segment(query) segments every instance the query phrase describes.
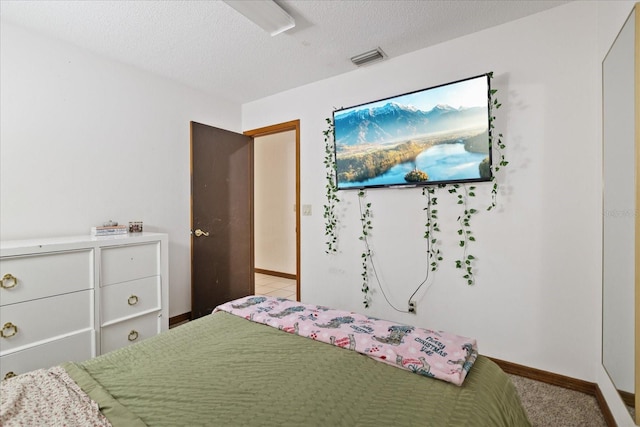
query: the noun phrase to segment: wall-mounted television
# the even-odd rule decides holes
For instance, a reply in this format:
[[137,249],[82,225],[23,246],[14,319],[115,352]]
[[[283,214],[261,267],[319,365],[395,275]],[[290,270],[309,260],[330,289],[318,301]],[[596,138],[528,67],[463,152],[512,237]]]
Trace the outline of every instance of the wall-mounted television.
[[478,76],[334,111],[333,114],[337,189],[359,189],[375,187],[398,187],[486,181],[491,181],[491,151],[489,135],[490,78],[488,74]]

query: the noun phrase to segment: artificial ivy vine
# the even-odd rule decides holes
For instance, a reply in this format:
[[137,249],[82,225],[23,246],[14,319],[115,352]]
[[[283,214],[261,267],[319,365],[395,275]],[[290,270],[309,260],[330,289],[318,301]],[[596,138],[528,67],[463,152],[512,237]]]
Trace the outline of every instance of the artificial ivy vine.
[[[469,243],[476,240],[471,229],[471,217],[479,211],[475,209],[468,207],[468,197],[475,197],[475,186],[463,186],[464,194],[458,194],[458,204],[463,204],[465,207],[463,215],[459,216],[457,220],[460,226],[457,232],[460,237],[459,246],[463,248],[463,254],[462,258],[455,261],[456,268],[464,270],[463,277],[467,282],[468,285],[473,285],[475,281],[472,264],[476,257],[468,253]],[[459,185],[454,184],[455,189],[459,189]]]
[[336,165],[334,155],[334,125],[332,119],[326,118],[328,128],[323,132],[325,145],[325,155],[324,162],[326,173],[326,183],[325,187],[326,193],[326,203],[324,206],[323,216],[325,220],[325,235],[326,253],[333,253],[337,252],[337,247],[338,239],[337,230],[338,224],[336,210],[337,205],[340,201],[337,195],[337,186],[335,181],[336,177]]
[[[497,164],[492,165],[492,178],[491,203],[487,210],[491,210],[497,206],[498,185],[496,177],[496,173],[509,164],[505,157],[503,151],[506,147],[502,140],[503,136],[500,132],[494,142],[494,133],[495,127],[494,123],[496,118],[494,114],[494,109],[499,109],[502,104],[493,96],[497,93],[497,89],[491,89],[490,92],[489,115],[489,129],[488,133],[489,137],[489,150],[498,155]],[[487,74],[491,80],[493,77],[493,72]]]
[[427,241],[427,249],[429,261],[429,267],[432,272],[434,272],[438,269],[440,261],[444,260],[438,247],[438,240],[436,236],[436,233],[440,232],[438,221],[438,210],[434,208],[437,204],[437,197],[435,197],[435,187],[423,187],[422,193],[427,199],[427,205],[424,209],[427,213],[427,221],[425,225],[426,231],[425,229],[424,237]]
[[361,255],[362,267],[361,275],[362,279],[363,305],[367,308],[369,307],[371,300],[371,291],[369,285],[369,274],[368,267],[371,260],[371,251],[368,244],[367,238],[372,230],[371,215],[371,202],[366,202],[363,210],[363,201],[365,201],[366,195],[366,190],[359,190],[358,194],[360,211],[361,231],[361,235],[359,238],[364,244],[364,249]]
[[[462,250],[462,257],[455,260],[455,268],[464,270],[462,276],[468,285],[475,285],[475,278],[473,265],[476,259],[469,251],[470,243],[476,241],[471,225],[472,217],[478,213],[477,209],[470,207],[469,199],[476,197],[476,186],[461,184],[440,184],[436,186],[423,187],[422,192],[426,199],[426,217],[424,237],[427,241],[427,253],[430,271],[435,272],[443,260],[443,256],[439,248],[440,242],[437,236],[440,231],[438,216],[436,190],[446,189],[448,193],[456,196],[457,204],[465,207],[457,220],[459,225],[457,232],[459,238],[458,245]],[[337,249],[337,236],[338,222],[336,209],[340,200],[337,196],[334,130],[334,123],[327,117],[328,128],[323,132],[325,144],[326,194],[326,203],[324,207],[326,246],[325,253],[335,253]],[[488,131],[489,149],[495,160],[491,166],[492,172],[491,204],[485,209],[489,211],[497,206],[498,186],[496,174],[509,164],[504,154],[506,146],[503,141],[503,135],[494,136],[495,126],[495,111],[502,105],[495,96],[497,89],[491,89],[489,95],[489,127]],[[362,280],[363,304],[367,309],[371,304],[371,290],[369,286],[369,265],[372,261],[372,254],[368,246],[367,237],[372,229],[371,218],[372,214],[370,202],[365,203],[363,208],[363,202],[366,197],[366,191],[360,189],[358,193],[360,207],[361,235],[359,239],[364,241],[365,246],[361,255],[362,267]],[[488,73],[489,79],[493,78],[493,73]]]

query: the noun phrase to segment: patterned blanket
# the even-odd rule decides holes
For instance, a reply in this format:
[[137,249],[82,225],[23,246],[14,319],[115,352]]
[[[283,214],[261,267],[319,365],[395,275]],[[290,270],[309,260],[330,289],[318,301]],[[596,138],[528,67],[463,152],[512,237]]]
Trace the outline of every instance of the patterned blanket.
[[41,369],[19,375],[0,382],[0,425],[8,427],[13,426],[82,426],[105,427],[111,426],[108,420],[100,411],[97,403],[91,400],[87,394],[73,381],[62,367],[57,366],[49,369]]
[[288,332],[358,352],[385,363],[422,375],[461,385],[476,359],[478,355],[476,340],[440,331],[435,331],[373,318],[360,314],[331,309],[321,306],[305,304],[281,298],[262,296],[251,296],[228,302],[217,307],[214,311],[223,311]]

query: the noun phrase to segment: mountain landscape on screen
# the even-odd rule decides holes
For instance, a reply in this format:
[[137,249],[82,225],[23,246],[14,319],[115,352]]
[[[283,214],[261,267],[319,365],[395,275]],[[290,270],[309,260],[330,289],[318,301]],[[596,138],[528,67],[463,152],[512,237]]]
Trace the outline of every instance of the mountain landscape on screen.
[[428,111],[422,111],[411,106],[402,105],[390,102],[381,107],[356,109],[342,115],[336,115],[335,122],[335,143],[339,150],[341,146],[353,146],[363,144],[381,144],[398,142],[412,138],[418,138],[426,135],[449,131],[453,129],[486,128],[487,122],[487,107],[457,108],[446,105],[437,105]]

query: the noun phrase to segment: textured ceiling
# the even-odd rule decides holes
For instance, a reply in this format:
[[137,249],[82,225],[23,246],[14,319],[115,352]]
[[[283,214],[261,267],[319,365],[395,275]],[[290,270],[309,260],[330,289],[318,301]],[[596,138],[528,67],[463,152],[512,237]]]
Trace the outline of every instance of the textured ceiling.
[[2,19],[72,43],[102,55],[178,81],[192,87],[238,103],[243,103],[356,69],[349,58],[379,46],[391,58],[567,3],[567,1],[532,1],[510,0],[485,1],[417,0],[286,0],[276,1],[296,20],[296,27],[273,38],[222,1],[99,1],[26,1],[0,0],[0,15]]

